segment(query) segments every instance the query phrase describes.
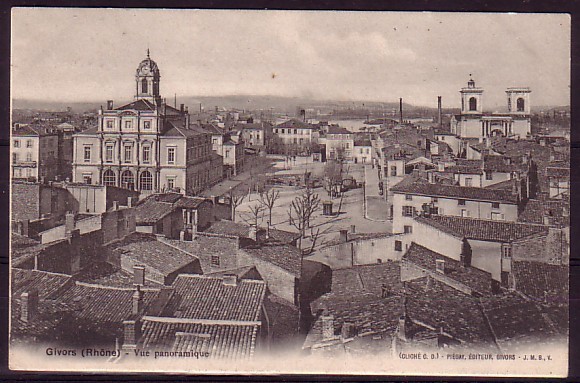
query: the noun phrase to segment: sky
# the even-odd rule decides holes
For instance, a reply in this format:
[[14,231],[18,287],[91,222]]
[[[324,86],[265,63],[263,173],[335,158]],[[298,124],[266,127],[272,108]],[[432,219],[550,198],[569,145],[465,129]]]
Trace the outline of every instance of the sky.
[[459,107],[460,99],[459,89],[465,86],[471,73],[478,87],[484,88],[484,108],[499,108],[506,103],[505,88],[512,86],[528,86],[532,89],[531,102],[536,105],[568,105],[570,96],[570,17],[565,14],[500,14],[470,13],[273,11],[15,8],[12,14],[12,98],[63,102],[78,101],[129,100],[134,94],[136,68],[149,49],[161,72],[161,97],[188,96],[260,95],[293,96],[325,100],[396,101],[402,96],[406,103],[435,107],[438,95],[443,96],[443,107]]

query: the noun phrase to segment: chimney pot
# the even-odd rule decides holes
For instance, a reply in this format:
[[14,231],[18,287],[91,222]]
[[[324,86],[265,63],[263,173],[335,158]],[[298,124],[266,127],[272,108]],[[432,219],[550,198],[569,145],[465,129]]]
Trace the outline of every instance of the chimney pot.
[[439,259],[437,259],[436,262],[436,270],[438,273],[445,274],[445,260]]
[[348,230],[342,229],[344,230],[340,230],[340,243],[344,243],[348,242]]
[[322,327],[322,334],[323,340],[329,340],[334,338],[334,317],[331,315],[323,315],[322,317],[321,315]]
[[142,293],[139,285],[138,284],[132,298],[133,307],[131,312],[136,315],[140,313],[142,313],[141,312],[143,308],[143,293]]
[[115,211],[119,209],[119,205],[118,201],[114,200],[116,201],[113,201],[112,205],[112,209]]
[[356,233],[356,227],[355,225],[351,225],[350,228],[350,232],[354,234]]
[[182,230],[180,232],[180,241],[185,241],[185,232],[186,231]]
[[114,105],[113,100],[107,100],[107,110],[112,110]]
[[140,265],[134,265],[133,267],[134,285],[139,286],[144,286],[145,284],[145,267]]
[[399,339],[406,341],[407,339],[406,335],[407,331],[406,325],[407,327],[407,319],[405,315],[401,315],[399,319],[399,326],[397,336],[398,334]]
[[39,300],[38,290],[34,289],[27,292],[22,293],[20,301],[21,307],[21,320],[25,322],[29,322],[36,316],[38,312],[38,308]]
[[133,197],[128,197],[127,200],[127,205],[128,207],[132,207],[133,205]]
[[66,213],[65,218],[65,232],[66,234],[70,234],[75,228],[75,215],[74,213],[69,211],[69,212]]
[[136,348],[137,344],[139,341],[141,334],[141,325],[140,320],[136,319],[129,319],[124,321],[123,322],[124,336],[123,345],[122,349],[132,349]]

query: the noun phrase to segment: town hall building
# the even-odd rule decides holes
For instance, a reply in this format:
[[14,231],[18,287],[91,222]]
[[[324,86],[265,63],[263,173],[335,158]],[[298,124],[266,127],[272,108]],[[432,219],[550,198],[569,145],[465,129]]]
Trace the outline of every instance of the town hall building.
[[474,80],[470,79],[468,82],[468,86],[461,89],[461,114],[452,116],[451,123],[451,132],[462,138],[484,138],[492,136],[517,137],[524,138],[531,133],[530,89],[527,87],[511,87],[506,89],[507,99],[507,113],[484,113],[482,100],[484,91],[483,88],[477,87]]
[[190,126],[188,109],[182,104],[179,109],[166,104],[160,96],[160,72],[156,63],[151,59],[148,51],[147,56],[138,66],[135,77],[135,94],[133,102],[115,108],[112,100],[107,101],[107,109],[99,109],[97,126],[74,135],[73,152],[73,182],[114,186],[140,191],[145,194],[156,192],[174,191],[189,195],[194,195],[221,180],[223,173],[223,158],[212,151],[211,136],[195,125]]

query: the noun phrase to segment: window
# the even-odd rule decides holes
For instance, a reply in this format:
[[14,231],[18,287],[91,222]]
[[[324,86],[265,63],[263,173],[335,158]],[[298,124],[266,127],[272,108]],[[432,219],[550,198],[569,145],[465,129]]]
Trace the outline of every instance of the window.
[[298,133],[297,129],[294,129],[294,134],[298,134]]
[[293,143],[296,144],[297,144],[297,139],[295,136],[293,139]]
[[143,125],[144,129],[148,130],[151,129],[151,121],[144,121]]
[[26,142],[26,146],[27,148],[31,148],[33,147],[33,143],[32,140],[27,140]]
[[168,164],[175,164],[175,158],[176,148],[172,147],[169,147],[167,151],[167,158]]
[[285,129],[281,129],[281,133],[284,134],[285,133]]
[[472,187],[472,178],[466,178],[465,181],[465,186],[470,187]]
[[128,189],[133,190],[135,185],[134,182],[134,178],[133,174],[130,170],[126,170],[122,173],[121,178],[121,187]]
[[346,149],[350,149],[350,143],[346,143]]
[[26,157],[26,161],[28,162],[32,162],[33,160],[33,158],[32,153],[27,153]]
[[512,258],[512,248],[511,244],[502,244],[502,257],[505,258]]
[[33,170],[31,168],[27,168],[26,171],[27,178],[28,176],[29,178],[33,176]]
[[475,97],[471,97],[469,100],[469,110],[472,111],[476,111],[477,109],[477,99]]
[[145,171],[141,173],[140,178],[140,189],[142,190],[149,191],[153,190],[153,178],[150,172],[149,171]]
[[412,217],[414,214],[414,207],[410,206],[403,206],[402,211],[402,215],[408,217]]
[[114,121],[112,120],[107,120],[106,125],[107,129],[113,129],[114,125]]
[[525,106],[525,102],[523,98],[518,98],[517,101],[517,111],[520,112],[524,112]]
[[89,146],[84,146],[84,162],[90,162],[91,160],[91,147]]
[[493,202],[492,204],[492,208],[494,209],[498,209],[500,208],[500,204],[497,202]]
[[114,151],[114,145],[112,144],[107,144],[105,148],[105,162],[111,163],[112,161],[113,163]]
[[392,167],[391,165],[391,176],[397,176],[397,167],[393,165]]
[[394,243],[395,251],[402,251],[402,241],[398,240],[395,240],[395,245]]
[[493,173],[491,172],[486,172],[486,180],[493,180]]
[[220,265],[220,257],[215,255],[212,255],[211,258],[211,266],[215,267],[219,267]]
[[125,145],[124,148],[124,162],[127,163],[131,163],[132,161],[132,145]]
[[302,138],[300,138],[299,141],[299,142],[302,146],[304,139]]
[[413,196],[411,195],[407,195],[409,194],[405,195],[405,200],[413,200]]
[[149,163],[150,161],[151,146],[145,145],[142,149],[142,159],[144,163]]
[[412,233],[412,226],[408,225],[405,225],[404,228],[404,232],[405,234],[409,234]]
[[368,148],[366,148],[366,154],[370,154],[370,149]]
[[492,212],[491,215],[491,220],[502,220],[502,214],[498,212]]
[[228,148],[225,152],[225,158],[229,158],[230,156],[230,151]]
[[167,177],[167,186],[169,190],[171,190],[175,188],[175,177]]
[[109,186],[116,186],[116,178],[115,174],[112,170],[108,169],[103,174],[103,184]]
[[432,203],[436,203],[438,202],[438,198],[436,197],[432,197],[431,200]]
[[17,178],[21,177],[22,176],[21,171],[21,169],[19,168],[15,168],[14,171],[14,177]]
[[129,121],[125,121],[125,129],[132,129],[132,121],[128,120]]
[[146,78],[143,78],[141,82],[141,89],[142,93],[148,93],[148,83]]
[[86,184],[92,184],[92,173],[83,173],[83,182]]
[[20,146],[20,141],[18,140],[14,140],[14,146],[15,148],[19,148]]
[[18,153],[13,153],[12,156],[13,163],[16,163],[17,162],[19,158]]
[[213,138],[212,140],[212,144],[217,144],[218,143],[218,139],[217,138]]
[[469,212],[465,209],[461,209],[461,217],[469,217]]
[[467,205],[466,204],[466,201],[462,199],[458,200],[458,205],[463,206]]

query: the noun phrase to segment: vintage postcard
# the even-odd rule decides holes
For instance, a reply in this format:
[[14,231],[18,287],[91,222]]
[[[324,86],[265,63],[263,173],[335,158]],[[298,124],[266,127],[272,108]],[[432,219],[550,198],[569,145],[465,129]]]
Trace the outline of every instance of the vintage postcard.
[[31,371],[134,372],[209,374],[366,374],[564,377],[568,374],[570,217],[570,15],[562,14],[270,11],[55,8],[13,8],[11,58],[11,196],[10,369]]

